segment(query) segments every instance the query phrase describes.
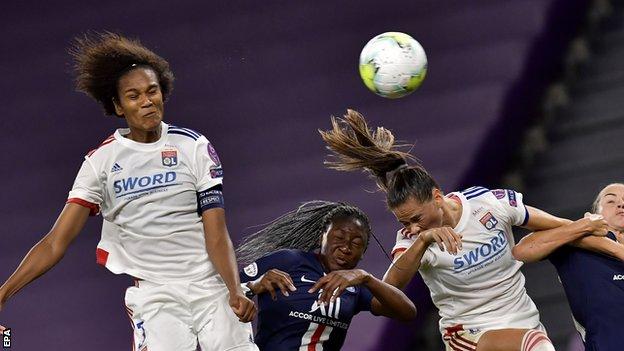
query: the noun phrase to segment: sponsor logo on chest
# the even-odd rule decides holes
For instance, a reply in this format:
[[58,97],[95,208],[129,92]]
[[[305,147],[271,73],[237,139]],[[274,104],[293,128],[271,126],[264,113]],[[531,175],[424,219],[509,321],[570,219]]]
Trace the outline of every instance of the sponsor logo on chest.
[[177,185],[175,182],[177,178],[177,173],[172,171],[159,173],[149,175],[123,178],[113,182],[113,186],[114,192],[117,197],[144,192],[154,189]]
[[490,238],[489,242],[483,243],[458,257],[453,260],[455,274],[471,268],[476,267],[496,259],[504,253],[508,243],[505,232],[501,230],[498,230],[496,235]]

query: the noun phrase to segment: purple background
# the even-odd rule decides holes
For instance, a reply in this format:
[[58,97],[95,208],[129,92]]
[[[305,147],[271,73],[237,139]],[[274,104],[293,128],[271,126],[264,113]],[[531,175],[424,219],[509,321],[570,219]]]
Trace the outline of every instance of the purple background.
[[[398,224],[384,208],[383,197],[363,174],[344,174],[325,169],[322,164],[326,152],[316,129],[329,127],[329,115],[341,115],[348,107],[361,111],[373,126],[382,125],[394,131],[398,139],[415,144],[413,151],[447,192],[468,184],[495,186],[524,126],[534,114],[535,106],[578,20],[586,1],[528,0],[524,1],[464,0],[384,1],[346,1],[339,4],[296,1],[142,2],[89,0],[48,2],[21,1],[5,4],[0,16],[2,51],[0,58],[1,163],[5,180],[0,222],[0,281],[8,277],[28,250],[48,231],[63,205],[83,156],[125,122],[105,115],[91,99],[74,91],[67,48],[72,38],[88,30],[112,30],[137,38],[169,61],[176,76],[175,89],[165,109],[165,121],[203,132],[214,144],[224,164],[228,225],[235,242],[254,225],[262,224],[309,199],[346,200],[369,212],[374,229],[387,251],[392,247]],[[102,219],[92,219],[57,266],[16,295],[0,314],[0,324],[13,328],[14,350],[117,350],[130,348],[131,329],[123,308],[123,292],[130,282],[127,277],[114,275],[95,264],[95,251]],[[360,50],[369,39],[384,31],[404,31],[422,43],[429,58],[429,74],[419,92],[400,100],[386,100],[366,91],[356,70]],[[423,326],[423,319],[403,326],[367,314],[356,317],[346,343],[345,350],[378,350],[391,345],[400,350]],[[380,277],[389,263],[373,242],[361,266]],[[410,292],[423,316],[429,308],[428,292],[416,281]]]

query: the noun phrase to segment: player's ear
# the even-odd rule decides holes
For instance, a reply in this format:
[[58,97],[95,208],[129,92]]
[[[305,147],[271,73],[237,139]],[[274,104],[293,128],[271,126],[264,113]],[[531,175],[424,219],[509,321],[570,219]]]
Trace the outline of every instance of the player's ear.
[[120,117],[121,117],[125,114],[123,114],[123,110],[116,97],[114,97],[113,96],[112,101],[114,105],[115,110],[115,114]]
[[432,191],[432,198],[436,205],[441,206],[444,200],[444,196],[441,190],[437,188],[433,188]]

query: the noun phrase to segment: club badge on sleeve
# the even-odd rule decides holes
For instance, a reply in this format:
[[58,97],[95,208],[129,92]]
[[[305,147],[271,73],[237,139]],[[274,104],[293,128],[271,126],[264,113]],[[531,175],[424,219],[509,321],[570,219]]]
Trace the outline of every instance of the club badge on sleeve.
[[254,277],[258,274],[258,267],[255,261],[244,268],[243,270],[246,275],[253,278]]

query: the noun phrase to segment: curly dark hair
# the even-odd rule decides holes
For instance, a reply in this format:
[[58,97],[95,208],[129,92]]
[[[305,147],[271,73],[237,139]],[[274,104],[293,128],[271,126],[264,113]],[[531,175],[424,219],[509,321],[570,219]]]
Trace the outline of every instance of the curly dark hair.
[[118,81],[126,72],[139,67],[147,67],[153,70],[157,75],[164,100],[166,100],[173,88],[174,76],[167,61],[142,45],[138,40],[127,38],[119,34],[108,32],[101,33],[87,33],[80,37],[75,38],[72,46],[69,50],[70,55],[74,58],[74,68],[76,75],[75,82],[77,91],[83,92],[93,98],[104,108],[105,114],[110,115],[115,115],[114,97],[118,99]]

